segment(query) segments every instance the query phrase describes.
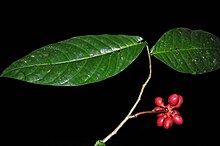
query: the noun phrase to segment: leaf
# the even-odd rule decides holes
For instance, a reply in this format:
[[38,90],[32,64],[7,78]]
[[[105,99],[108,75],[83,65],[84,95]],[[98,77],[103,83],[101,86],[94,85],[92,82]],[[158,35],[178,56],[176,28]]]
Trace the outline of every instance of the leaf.
[[193,30],[186,28],[181,27],[179,28],[175,28],[168,31],[162,35],[162,36],[151,49],[151,54],[164,63],[170,67],[175,70],[183,73],[200,74],[207,73],[216,70],[220,68],[220,41],[218,37],[208,32],[201,30]]
[[101,81],[117,74],[122,71],[132,63],[141,52],[147,43],[142,38],[138,36],[119,35],[101,34],[103,35],[91,35],[79,36],[55,43],[44,46],[34,51],[13,63],[2,72],[1,77],[6,77],[37,84],[60,86],[77,86]]
[[97,140],[94,146],[106,146],[104,142],[102,140],[98,140],[98,142]]

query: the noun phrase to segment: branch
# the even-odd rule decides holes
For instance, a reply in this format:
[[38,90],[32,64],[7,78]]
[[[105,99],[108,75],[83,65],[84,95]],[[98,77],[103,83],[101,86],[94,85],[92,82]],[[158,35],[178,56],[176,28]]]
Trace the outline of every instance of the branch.
[[168,111],[165,109],[161,109],[163,110],[159,110],[145,111],[139,112],[133,115],[130,115],[129,118],[132,119],[130,118],[135,118],[141,115],[147,114],[151,114],[156,113],[156,114],[161,113],[165,113]]
[[151,57],[148,46],[147,44],[146,46],[148,54],[149,64],[149,74],[147,79],[144,84],[143,84],[138,97],[135,103],[127,115],[121,123],[106,137],[102,140],[105,143],[114,135],[118,132],[121,127],[125,124],[127,120],[131,118],[131,114],[132,114],[134,110],[137,106],[141,99],[141,97],[145,88],[147,84],[150,80],[152,73]]

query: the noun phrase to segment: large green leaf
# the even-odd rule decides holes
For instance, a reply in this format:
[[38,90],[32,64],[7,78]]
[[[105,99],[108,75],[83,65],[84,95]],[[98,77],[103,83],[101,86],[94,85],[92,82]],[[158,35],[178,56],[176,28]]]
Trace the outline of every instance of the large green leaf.
[[1,77],[5,77],[12,78],[20,80],[37,84],[51,85],[58,86],[77,86],[101,81],[117,74],[123,70],[130,65],[141,52],[147,43],[141,37],[137,36],[119,35],[114,35],[104,34],[102,35],[91,35],[79,36],[55,43],[44,46],[34,51],[13,63],[2,72]]
[[167,65],[175,70],[183,73],[200,74],[207,73],[216,70],[220,68],[220,41],[218,37],[208,32],[201,30],[193,30],[186,28],[181,27],[179,28],[175,28],[168,31],[161,36],[161,37],[151,49],[151,54],[163,62]]

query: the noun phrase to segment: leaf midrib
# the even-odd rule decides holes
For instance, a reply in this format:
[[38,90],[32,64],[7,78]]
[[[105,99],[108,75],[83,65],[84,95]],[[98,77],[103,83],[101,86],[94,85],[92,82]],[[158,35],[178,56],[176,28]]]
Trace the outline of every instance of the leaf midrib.
[[41,66],[54,65],[58,65],[70,63],[74,62],[81,61],[89,59],[98,57],[109,54],[115,52],[128,48],[136,46],[143,44],[147,43],[146,42],[145,40],[144,42],[140,42],[129,45],[127,45],[124,47],[122,47],[117,50],[115,50],[115,49],[107,53],[101,54],[103,53],[100,53],[97,55],[86,57],[81,58],[72,60],[65,61],[52,63],[39,64],[29,65],[22,67],[14,68],[10,70],[9,70],[1,75],[2,76],[4,74],[12,71],[21,69],[26,68],[37,67]]
[[[169,51],[160,51],[156,52],[158,51],[154,52],[153,53],[154,49],[152,49],[151,54],[155,55],[158,54],[163,54],[167,53],[180,52],[188,51],[199,50],[205,50],[204,48],[192,48],[188,49],[181,49]],[[219,48],[207,48],[206,50],[216,50],[220,50]]]

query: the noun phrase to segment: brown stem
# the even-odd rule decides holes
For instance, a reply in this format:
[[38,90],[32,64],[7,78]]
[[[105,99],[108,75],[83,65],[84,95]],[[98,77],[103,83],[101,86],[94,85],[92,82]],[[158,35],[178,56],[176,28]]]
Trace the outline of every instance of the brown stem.
[[164,109],[160,110],[154,111],[156,110],[149,111],[145,111],[139,112],[133,115],[130,115],[129,118],[132,119],[130,118],[135,118],[141,115],[147,114],[158,113],[163,113],[168,111]]
[[137,99],[133,106],[127,115],[115,129],[101,141],[105,143],[112,137],[112,136],[116,134],[121,127],[128,121],[126,120],[129,120],[132,113],[137,106],[141,99],[141,97],[145,88],[147,84],[150,80],[152,73],[151,59],[149,49],[147,45],[146,46],[148,54],[149,64],[149,74],[147,79],[143,85],[142,86],[141,90]]

